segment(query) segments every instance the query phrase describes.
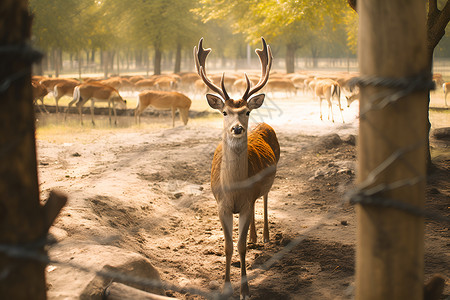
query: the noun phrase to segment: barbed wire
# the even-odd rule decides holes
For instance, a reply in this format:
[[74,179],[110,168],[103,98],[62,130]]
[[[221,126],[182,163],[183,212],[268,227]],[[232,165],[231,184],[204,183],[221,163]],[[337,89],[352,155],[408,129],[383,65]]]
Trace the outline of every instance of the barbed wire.
[[[246,282],[256,279],[278,262],[288,253],[296,247],[312,233],[324,225],[335,216],[345,203],[394,208],[416,216],[428,218],[440,222],[450,223],[449,218],[397,200],[385,197],[383,193],[404,187],[413,186],[425,180],[414,166],[403,159],[406,154],[417,149],[424,144],[424,140],[396,150],[368,174],[365,181],[360,184],[355,190],[346,194],[342,202],[329,210],[327,214],[314,224],[297,236],[249,275],[242,279]],[[181,286],[167,282],[128,275],[113,271],[100,271],[78,264],[50,258],[42,249],[48,244],[46,239],[40,239],[34,243],[20,245],[0,244],[0,252],[12,258],[24,258],[46,264],[59,265],[98,275],[102,277],[119,279],[123,282],[138,284],[144,286],[176,291],[183,294],[188,293],[198,295],[210,299],[225,299],[229,296],[220,292],[206,290],[193,286]],[[364,118],[368,112],[383,109],[414,92],[434,89],[430,74],[425,71],[415,76],[404,78],[358,77],[350,83],[362,87],[371,86],[382,87],[389,89],[401,89],[396,92],[384,91],[376,95],[368,101],[369,105],[365,110],[361,111],[360,118]],[[402,162],[414,175],[410,178],[398,180],[388,184],[384,183],[376,184],[381,174],[398,161]],[[31,63],[40,59],[43,55],[26,45],[0,47],[0,55],[15,55],[19,58]],[[272,119],[272,112],[278,112],[280,116],[284,113],[270,97],[266,97],[266,106],[261,107],[266,113],[257,110],[250,116],[253,122],[264,122],[267,118]],[[275,167],[269,167],[254,176],[232,186],[227,186],[226,190],[232,190],[248,188],[259,182],[262,178],[275,171]],[[11,87],[12,83],[30,74],[30,70],[22,70],[4,79],[0,84],[0,93],[3,93]],[[0,157],[20,142],[21,138],[17,138],[7,147],[0,149]],[[367,122],[371,127],[379,133],[381,138],[390,145],[395,145],[384,134],[379,132],[374,124]],[[6,278],[11,271],[7,268],[0,271],[0,280]],[[241,283],[234,283],[234,288]],[[206,146],[211,149],[211,144]]]
[[[416,206],[383,196],[382,194],[402,187],[413,186],[426,180],[426,176],[421,175],[414,165],[403,159],[406,154],[426,145],[426,140],[419,140],[414,144],[408,145],[395,151],[376,167],[370,171],[365,180],[353,191],[346,194],[346,198],[350,204],[356,204],[395,208],[410,214],[435,220],[440,222],[449,223],[450,218],[428,211]],[[388,145],[395,145],[394,141],[392,141],[381,131],[366,117],[367,113],[377,110],[380,110],[392,105],[409,94],[416,92],[426,92],[435,89],[435,84],[432,80],[432,76],[430,72],[425,71],[413,76],[402,78],[387,78],[371,76],[362,76],[354,78],[350,82],[350,86],[369,87],[381,87],[389,89],[401,89],[397,92],[387,91],[383,91],[375,94],[367,100],[369,104],[365,109],[361,110],[360,119],[363,119]],[[389,184],[383,183],[377,184],[379,175],[393,165],[393,163],[399,161],[413,173],[413,177],[396,181]]]
[[[11,61],[16,60],[21,60],[29,64],[42,60],[43,54],[28,44],[26,43],[17,45],[8,45],[0,47],[0,56],[9,56],[7,59]],[[15,81],[19,80],[27,76],[31,76],[31,68],[26,68],[12,74],[5,78],[0,82],[0,94],[1,94],[7,91]]]

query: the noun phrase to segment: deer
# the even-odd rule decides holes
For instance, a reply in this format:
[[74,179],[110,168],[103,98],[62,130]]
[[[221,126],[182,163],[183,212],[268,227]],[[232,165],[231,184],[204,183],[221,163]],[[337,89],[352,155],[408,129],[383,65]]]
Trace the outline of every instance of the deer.
[[43,107],[46,113],[48,114],[49,112],[46,108],[44,104],[44,98],[48,93],[48,91],[45,86],[36,81],[33,81],[32,79],[31,83],[32,87],[33,101],[34,103],[38,108],[41,113],[43,113],[43,112],[40,106],[37,101],[40,100]]
[[223,72],[220,87],[207,77],[205,69],[206,57],[212,50],[203,48],[203,38],[201,38],[198,45],[194,49],[196,69],[205,84],[214,94],[206,94],[206,98],[210,107],[219,111],[223,116],[223,131],[221,143],[217,146],[213,158],[211,170],[211,189],[218,205],[218,213],[224,234],[226,259],[224,293],[229,294],[233,293],[230,277],[231,260],[233,251],[233,214],[239,214],[239,234],[237,246],[240,258],[241,277],[240,294],[242,299],[248,299],[250,295],[246,272],[246,257],[247,237],[250,226],[249,242],[255,243],[257,239],[254,214],[256,200],[262,196],[264,203],[264,242],[269,242],[268,213],[268,194],[274,180],[276,172],[276,167],[280,157],[280,148],[276,134],[272,127],[265,123],[261,123],[248,134],[248,127],[250,112],[262,106],[266,94],[254,94],[265,86],[268,80],[272,62],[272,53],[270,48],[262,37],[263,49],[255,50],[261,62],[262,73],[259,82],[250,89],[250,81],[246,73],[247,87],[241,99],[237,100],[231,99],[226,91]]
[[314,88],[315,95],[319,98],[320,112],[320,119],[323,120],[322,115],[322,101],[323,99],[327,100],[328,104],[328,120],[330,120],[330,115],[332,122],[334,122],[334,118],[332,110],[332,98],[337,100],[343,123],[345,123],[342,112],[342,109],[340,101],[340,87],[338,83],[334,80],[330,79],[321,79],[316,81]]
[[191,105],[192,101],[188,97],[183,94],[178,92],[160,91],[155,91],[147,90],[149,91],[144,91],[139,94],[138,102],[137,106],[135,110],[135,121],[140,124],[140,116],[143,111],[149,106],[150,106],[158,110],[165,109],[171,109],[172,115],[172,124],[175,128],[175,111],[178,109],[180,113],[180,119],[186,126],[188,122],[189,109]]
[[267,90],[271,92],[273,97],[274,97],[275,92],[280,91],[278,92],[283,92],[288,96],[294,95],[297,93],[297,89],[291,79],[287,78],[275,78],[277,79],[272,79],[268,81],[267,86]]
[[95,125],[94,118],[94,110],[95,102],[107,102],[109,111],[109,121],[111,125],[111,104],[114,114],[115,120],[114,124],[117,124],[116,104],[119,104],[124,110],[126,107],[126,101],[122,98],[117,90],[109,86],[98,83],[90,82],[92,83],[84,83],[79,85],[75,87],[73,95],[73,99],[68,105],[65,116],[65,120],[66,120],[68,112],[71,106],[75,103],[79,111],[81,124],[83,124],[82,115],[82,108],[87,101],[91,100],[91,105],[90,109],[91,113],[92,124]]
[[359,91],[355,91],[357,92],[354,92],[348,95],[345,95],[347,102],[347,107],[351,107],[350,106],[354,101],[359,100],[360,96],[360,95]]
[[63,81],[58,83],[54,85],[53,92],[55,98],[56,108],[56,113],[60,112],[59,111],[58,103],[60,99],[64,96],[68,96],[72,97],[74,92],[74,88],[81,83],[75,81],[71,81],[67,80],[69,81]]
[[445,105],[447,108],[447,102],[446,97],[447,99],[447,94],[449,93],[450,89],[450,82],[446,82],[442,84],[444,95]]
[[69,82],[74,82],[79,84],[79,81],[71,78],[44,78],[38,82],[43,85],[47,88],[47,89],[49,93],[54,91],[54,86],[59,83],[66,82],[71,81]]

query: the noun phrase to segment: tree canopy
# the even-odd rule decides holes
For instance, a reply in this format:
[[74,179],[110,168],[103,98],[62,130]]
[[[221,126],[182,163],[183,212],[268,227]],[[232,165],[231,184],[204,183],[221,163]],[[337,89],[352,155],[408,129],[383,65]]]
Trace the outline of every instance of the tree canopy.
[[152,55],[155,74],[161,71],[161,61],[163,53],[176,53],[176,59],[180,60],[182,51],[189,56],[192,49],[202,35],[215,50],[219,58],[231,58],[246,57],[246,44],[257,45],[262,35],[271,44],[278,57],[284,57],[286,61],[286,72],[294,72],[295,57],[299,54],[315,59],[319,57],[348,57],[356,54],[358,16],[348,5],[357,1],[349,0],[267,0],[251,1],[230,0],[224,1],[208,0],[44,0],[29,0],[30,10],[34,16],[33,33],[33,42],[47,53],[56,50],[71,53],[95,51],[107,52],[112,55]]

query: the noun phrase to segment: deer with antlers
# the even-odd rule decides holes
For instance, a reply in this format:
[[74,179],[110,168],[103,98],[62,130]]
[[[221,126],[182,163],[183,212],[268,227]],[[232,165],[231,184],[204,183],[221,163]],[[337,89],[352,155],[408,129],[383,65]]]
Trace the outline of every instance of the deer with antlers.
[[247,88],[241,99],[237,100],[230,99],[225,89],[224,74],[222,76],[220,87],[216,85],[207,77],[205,69],[205,60],[211,49],[202,49],[203,37],[199,42],[198,48],[194,46],[194,53],[197,71],[208,88],[217,94],[207,94],[206,97],[209,105],[223,114],[223,130],[222,141],[216,149],[213,157],[211,173],[211,186],[213,194],[218,204],[218,213],[224,234],[225,244],[226,264],[224,292],[228,294],[232,293],[230,274],[231,261],[233,250],[233,214],[239,213],[239,227],[238,250],[240,258],[241,274],[241,285],[240,290],[241,298],[245,299],[249,298],[249,290],[246,273],[246,264],[245,259],[246,253],[247,235],[250,226],[250,242],[256,242],[256,236],[254,212],[255,201],[262,196],[264,200],[264,242],[269,242],[267,206],[268,194],[275,178],[276,166],[280,156],[280,149],[277,137],[274,130],[268,125],[264,123],[259,124],[254,130],[248,133],[248,124],[251,111],[260,107],[263,103],[265,96],[264,94],[253,95],[263,88],[268,81],[272,60],[271,50],[262,37],[263,50],[256,50],[262,66],[262,74],[258,83],[250,90],[250,81],[246,73]]

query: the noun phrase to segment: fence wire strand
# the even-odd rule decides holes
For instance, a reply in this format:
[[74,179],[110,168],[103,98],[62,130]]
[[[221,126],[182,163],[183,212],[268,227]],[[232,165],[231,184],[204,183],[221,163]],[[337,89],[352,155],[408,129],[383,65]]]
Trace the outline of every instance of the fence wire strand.
[[[394,208],[416,216],[429,218],[439,222],[450,223],[450,218],[427,211],[421,208],[381,196],[385,192],[395,190],[403,187],[412,186],[425,180],[412,164],[406,162],[403,158],[406,154],[422,146],[425,141],[418,141],[418,143],[393,151],[391,155],[369,173],[365,181],[360,184],[357,189],[346,194],[342,203],[330,208],[327,214],[320,219],[317,223],[301,233],[283,248],[255,270],[251,271],[244,281],[255,280],[277,263],[288,253],[303,242],[308,236],[331,220],[346,203]],[[143,286],[175,291],[183,294],[188,293],[201,296],[207,299],[227,299],[230,295],[225,295],[220,292],[207,290],[193,286],[180,286],[164,281],[150,280],[145,278],[127,275],[119,272],[107,271],[100,271],[78,264],[50,258],[44,250],[47,240],[42,239],[33,244],[27,245],[20,245],[0,244],[0,252],[11,258],[32,260],[49,265],[57,265],[95,274],[102,277],[119,279],[123,282],[139,284]],[[404,78],[358,77],[352,80],[351,85],[362,87],[371,86],[388,88],[367,101],[370,105],[360,112],[360,119],[367,121],[366,115],[371,111],[384,109],[413,92],[434,90],[434,84],[431,79],[431,74],[423,72],[415,76]],[[0,46],[0,55],[12,56],[31,63],[42,59],[42,54],[27,45]],[[383,183],[374,186],[380,174],[400,161],[415,175],[410,178],[404,179],[388,184]],[[231,191],[250,187],[269,174],[274,172],[274,168],[267,168],[263,172],[233,186],[227,186],[226,189]],[[0,84],[0,93],[6,92],[14,82],[29,75],[29,70],[22,70],[4,79]],[[19,137],[7,145],[0,149],[0,157],[11,151],[20,143],[23,137]],[[9,266],[0,271],[0,281],[8,277],[14,267],[12,262]],[[381,138],[390,145],[396,145],[382,133],[378,131],[375,124],[368,122],[369,126],[379,133]],[[267,112],[270,119],[272,111],[282,113],[278,106],[272,101],[273,107],[268,107]],[[392,89],[401,89],[393,93]],[[236,287],[241,283],[236,283],[232,285]]]

